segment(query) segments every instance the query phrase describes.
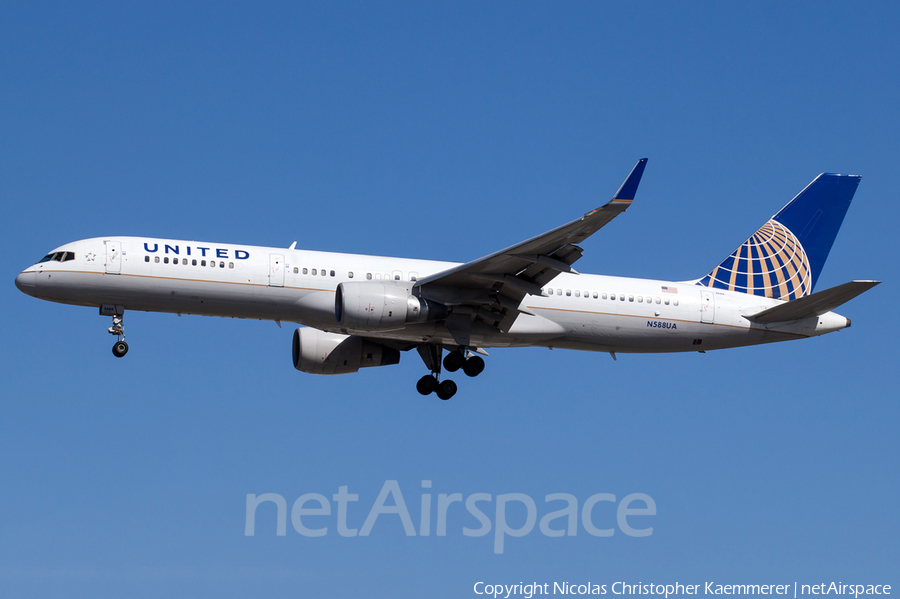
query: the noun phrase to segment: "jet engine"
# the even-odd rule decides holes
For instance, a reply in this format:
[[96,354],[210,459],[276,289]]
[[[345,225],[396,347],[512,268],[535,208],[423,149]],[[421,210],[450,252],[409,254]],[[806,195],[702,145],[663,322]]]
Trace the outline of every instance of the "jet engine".
[[307,327],[302,327],[295,330],[292,350],[293,364],[296,369],[307,373],[329,375],[355,373],[361,368],[398,364],[400,359],[400,351],[359,337],[330,333]]
[[408,324],[425,322],[445,318],[448,314],[447,306],[412,295],[411,282],[343,282],[338,285],[335,298],[335,316],[342,329],[352,331],[387,331],[401,329]]

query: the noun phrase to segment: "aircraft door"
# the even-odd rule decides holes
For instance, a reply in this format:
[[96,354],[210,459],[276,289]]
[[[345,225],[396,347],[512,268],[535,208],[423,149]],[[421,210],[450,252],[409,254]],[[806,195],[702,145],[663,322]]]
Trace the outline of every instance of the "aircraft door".
[[282,254],[270,254],[269,279],[269,286],[278,287],[284,287],[284,259]]
[[701,303],[700,307],[701,311],[701,323],[713,323],[715,315],[715,301],[713,292],[709,291],[701,290]]
[[105,254],[106,252],[105,263],[106,273],[115,274],[119,274],[121,271],[121,242],[117,241],[105,241]]

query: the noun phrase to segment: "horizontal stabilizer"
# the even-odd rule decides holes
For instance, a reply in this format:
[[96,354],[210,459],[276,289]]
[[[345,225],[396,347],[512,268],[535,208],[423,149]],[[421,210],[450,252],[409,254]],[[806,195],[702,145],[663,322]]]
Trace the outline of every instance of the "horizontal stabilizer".
[[753,322],[764,324],[792,321],[820,315],[829,312],[880,283],[880,281],[852,281],[844,284],[808,295],[762,311],[747,318]]

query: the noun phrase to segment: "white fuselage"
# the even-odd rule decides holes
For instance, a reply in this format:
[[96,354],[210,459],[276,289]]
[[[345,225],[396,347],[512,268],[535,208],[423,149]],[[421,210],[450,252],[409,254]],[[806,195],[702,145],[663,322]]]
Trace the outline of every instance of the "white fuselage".
[[[72,252],[75,257],[66,261],[50,260],[30,266],[17,277],[17,286],[29,295],[56,302],[95,307],[112,304],[132,310],[294,322],[330,332],[342,333],[335,316],[335,291],[339,282],[377,280],[413,281],[454,267],[457,263],[215,243],[129,237],[107,237],[77,241],[53,250]],[[560,274],[545,286],[543,296],[529,295],[520,303],[524,311],[505,334],[476,320],[471,331],[471,347],[539,346],[610,352],[672,352],[717,349],[815,336],[847,327],[850,321],[832,312],[788,323],[758,325],[743,317],[783,302],[779,300],[697,286],[694,281],[676,282],[582,274]],[[428,322],[386,332],[368,332],[366,337],[454,345],[454,338],[440,322]]]

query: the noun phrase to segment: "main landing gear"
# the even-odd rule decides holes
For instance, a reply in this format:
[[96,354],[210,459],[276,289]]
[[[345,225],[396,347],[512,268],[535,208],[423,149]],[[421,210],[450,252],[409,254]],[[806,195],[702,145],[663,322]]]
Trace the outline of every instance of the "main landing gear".
[[449,379],[444,380],[439,382],[438,377],[438,373],[427,374],[420,378],[416,386],[418,392],[423,395],[428,395],[434,392],[440,399],[445,400],[450,399],[457,391],[457,386],[455,382]]
[[111,315],[113,320],[113,325],[107,329],[109,333],[117,336],[117,340],[112,349],[113,355],[119,358],[125,356],[128,351],[128,345],[125,341],[124,326],[124,306],[117,306],[103,305],[100,309],[101,315]]
[[474,377],[483,372],[485,366],[485,362],[480,356],[474,355],[465,356],[462,350],[457,351],[452,351],[444,358],[443,363],[444,369],[450,372],[456,372],[461,368],[466,375],[470,377]]
[[457,391],[457,384],[449,379],[440,380],[441,363],[446,371],[455,372],[461,369],[468,377],[475,377],[485,369],[485,362],[481,357],[470,353],[464,347],[451,351],[441,360],[443,349],[440,345],[429,344],[418,348],[420,355],[431,373],[420,378],[416,385],[417,391],[422,395],[428,395],[434,392],[442,400],[450,399]]

